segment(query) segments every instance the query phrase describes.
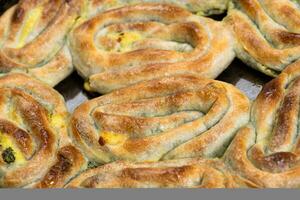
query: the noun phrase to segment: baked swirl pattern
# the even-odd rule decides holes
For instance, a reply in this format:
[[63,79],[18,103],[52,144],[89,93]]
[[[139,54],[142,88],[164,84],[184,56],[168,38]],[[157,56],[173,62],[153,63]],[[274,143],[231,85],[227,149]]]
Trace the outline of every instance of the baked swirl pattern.
[[129,5],[132,5],[140,3],[171,3],[175,5],[183,8],[199,15],[205,15],[220,14],[224,12],[227,8],[228,2],[230,0],[208,0],[210,1],[204,0],[89,0],[86,5],[86,17],[94,16],[98,13],[113,9],[118,8]]
[[78,149],[72,146],[67,134],[67,121],[68,116],[63,99],[55,90],[44,84],[23,74],[16,73],[7,75],[0,78],[0,175],[0,187],[62,187],[85,166],[85,159]]
[[52,86],[54,86],[70,74],[73,69],[70,52],[66,46],[66,39],[67,35],[70,31],[79,17],[83,8],[83,0],[59,0],[55,1],[49,0],[21,0],[18,4],[6,11],[0,18],[0,73],[6,73],[12,71],[19,71],[28,73],[38,79]]
[[300,151],[299,128],[299,119],[300,61],[296,62],[285,69],[280,76],[267,84],[253,105],[252,116],[252,123],[241,130],[234,140],[226,154],[225,159],[226,163],[238,174],[262,187],[274,187],[299,188],[300,184],[300,170],[299,159]]
[[253,183],[227,172],[225,169],[224,164],[218,160],[185,159],[179,160],[165,161],[153,163],[141,163],[137,164],[121,161],[122,162],[117,162],[86,171],[71,181],[66,187],[69,188],[184,188],[234,188],[257,187]]
[[199,75],[210,78],[215,78],[227,67],[234,57],[233,46],[231,35],[224,27],[222,23],[194,15],[182,8],[167,4],[144,3],[112,10],[96,15],[95,17],[83,23],[70,34],[70,45],[74,63],[75,66],[80,75],[87,79],[86,85],[86,89],[103,93],[107,93],[139,82],[167,76],[179,75],[180,74]]
[[124,160],[136,162],[147,161],[154,161],[183,158],[199,157],[208,158],[223,155],[224,151],[238,129],[247,123],[249,118],[249,100],[237,89],[226,83],[190,76],[174,76],[145,82],[113,92],[107,95],[88,101],[77,108],[71,118],[70,127],[75,142],[90,160],[99,163],[105,163],[117,160]]
[[236,39],[236,52],[239,58],[252,67],[268,75],[275,77],[289,65],[300,58],[300,17],[299,2],[290,0],[276,0],[276,4],[273,0],[233,0],[229,10],[228,16],[225,20],[229,25]]

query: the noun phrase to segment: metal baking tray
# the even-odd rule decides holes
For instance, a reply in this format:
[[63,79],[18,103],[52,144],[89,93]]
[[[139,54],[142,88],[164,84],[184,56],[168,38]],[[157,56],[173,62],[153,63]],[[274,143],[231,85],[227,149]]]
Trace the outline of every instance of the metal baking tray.
[[[247,66],[237,59],[235,59],[231,65],[216,79],[230,83],[234,85],[247,95],[251,100],[255,99],[262,88],[264,84],[271,80],[271,78],[259,72],[254,70]],[[99,96],[99,94],[91,94],[84,91],[83,86],[83,80],[75,71],[72,74],[58,85],[54,88],[58,91],[63,95],[66,101],[68,109],[71,113],[78,106],[82,103],[88,100]],[[0,0],[0,15],[10,6],[16,3],[18,0]],[[223,16],[213,16],[213,18],[217,20],[221,20]]]

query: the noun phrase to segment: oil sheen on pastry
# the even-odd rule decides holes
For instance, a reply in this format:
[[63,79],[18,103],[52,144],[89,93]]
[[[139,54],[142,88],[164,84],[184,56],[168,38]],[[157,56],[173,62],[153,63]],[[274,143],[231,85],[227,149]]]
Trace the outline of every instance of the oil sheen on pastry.
[[0,187],[37,187],[41,188],[62,187],[85,166],[85,159],[78,149],[72,145],[67,133],[67,123],[68,115],[63,98],[60,94],[47,85],[24,74],[17,73],[13,73],[0,77],[0,175]]
[[299,124],[300,80],[300,62],[298,61],[285,69],[278,77],[267,84],[263,89],[253,106],[251,119],[251,124],[241,130],[237,135],[227,152],[225,158],[225,163],[230,167],[238,174],[262,187],[273,188],[299,188],[300,184],[300,164],[299,160],[300,150]]
[[232,85],[217,81],[191,76],[173,76],[140,83],[91,100],[83,104],[76,109],[71,118],[70,127],[75,142],[90,160],[100,163],[106,163],[118,160],[124,160],[136,162],[164,160],[195,157],[212,158],[221,156],[238,129],[248,123],[250,106],[248,98]]
[[230,7],[228,16],[225,20],[234,34],[236,41],[235,49],[238,57],[250,66],[270,76],[276,77],[279,74],[290,64],[291,64],[300,58],[300,16],[299,1],[285,0],[233,0]]
[[181,8],[170,4],[143,3],[131,6],[127,6],[101,13],[83,23],[74,30],[70,35],[70,46],[75,66],[80,75],[86,79],[86,89],[92,91],[96,91],[100,93],[107,93],[139,82],[167,76],[179,75],[180,74],[198,75],[209,78],[215,78],[228,66],[235,56],[233,49],[233,40],[229,31],[224,27],[222,23],[206,18],[195,15]]
[[13,71],[18,71],[25,72],[50,85],[54,86],[70,74],[73,69],[70,52],[66,46],[66,39],[68,34],[78,19],[83,8],[83,0],[59,0],[55,1],[49,0],[20,0],[19,3],[8,10],[0,17],[0,73],[5,73]]

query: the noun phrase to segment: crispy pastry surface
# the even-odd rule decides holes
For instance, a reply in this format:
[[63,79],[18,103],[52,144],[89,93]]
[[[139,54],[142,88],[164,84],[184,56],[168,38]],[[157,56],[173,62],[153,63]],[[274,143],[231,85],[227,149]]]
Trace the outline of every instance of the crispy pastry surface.
[[209,78],[216,78],[229,64],[233,59],[235,55],[233,49],[233,40],[229,31],[219,22],[192,14],[185,9],[169,4],[143,3],[111,10],[99,14],[83,23],[74,29],[70,35],[70,46],[73,58],[74,64],[78,72],[87,80],[86,85],[87,90],[105,93],[137,83],[162,77],[182,74],[197,75]]
[[234,38],[236,39],[235,49],[238,57],[250,66],[270,76],[275,77],[289,65],[300,58],[300,10],[297,1],[287,0],[276,0],[276,2],[272,0],[233,0],[230,6],[229,13],[225,20],[234,34]]
[[78,107],[72,115],[70,126],[74,139],[89,159],[101,163],[105,163],[117,160],[142,161],[154,161],[183,158],[200,157],[209,158],[222,155],[225,149],[239,128],[248,122],[250,105],[248,98],[230,84],[191,76],[173,76],[145,82],[123,89],[114,92],[89,101]]
[[[239,90],[229,84],[199,77],[216,77],[234,57],[232,36],[221,23],[194,15],[180,7],[186,8],[193,12],[204,11],[205,5],[197,7],[198,1],[178,1],[179,8],[168,4],[145,3],[141,4],[137,1],[128,1],[126,5],[120,0],[62,1],[34,1],[24,0],[16,6],[7,11],[0,19],[0,35],[0,71],[8,74],[0,77],[0,187],[51,188],[240,188],[300,188],[300,141],[299,137],[300,73],[299,49],[299,10],[296,1],[280,0],[275,1],[263,0],[233,0],[229,14],[225,21],[236,37],[235,49],[239,57],[253,67],[276,78],[267,84],[253,104],[250,117],[250,102]],[[70,121],[62,97],[46,84],[53,86],[70,73],[71,57],[66,46],[66,36],[75,24],[77,25],[70,37],[71,52],[78,72],[88,80],[86,86],[89,90],[107,94],[84,103],[75,110]],[[47,31],[54,23],[62,32]],[[43,83],[27,76],[26,72],[45,82]],[[32,17],[41,15],[39,21]],[[32,50],[38,45],[44,48]],[[20,71],[24,73],[8,73],[12,71]]]
[[223,163],[218,160],[185,159],[184,159],[180,160],[164,161],[153,163],[141,163],[137,164],[121,161],[106,165],[86,171],[71,181],[66,187],[69,188],[184,188],[236,188],[257,187],[256,185],[242,178],[227,172]]
[[68,114],[63,99],[60,94],[45,84],[41,82],[31,78],[24,74],[17,73],[13,73],[0,77],[0,175],[0,187],[63,187],[70,178],[74,176],[84,167],[85,159],[78,149],[71,145],[67,132],[67,126]]
[[68,34],[80,16],[84,4],[84,0],[20,0],[19,3],[8,10],[0,17],[0,73],[5,73],[13,71],[19,71],[27,73],[48,84],[53,87],[66,77],[73,71],[73,67],[70,53],[66,45],[66,39]]
[[140,3],[170,3],[190,11],[199,15],[207,15],[220,14],[224,12],[227,8],[229,0],[208,0],[210,1],[204,0],[89,0],[89,2],[86,6],[87,16],[93,16],[97,14],[98,13],[105,11],[122,7],[128,5],[132,5]]
[[300,165],[299,161],[300,149],[299,129],[300,77],[300,62],[298,61],[287,67],[278,77],[267,84],[263,89],[253,106],[251,119],[252,123],[240,131],[229,148],[225,155],[225,163],[229,166],[238,174],[262,187],[273,188],[280,188],[284,187],[289,188],[300,188]]

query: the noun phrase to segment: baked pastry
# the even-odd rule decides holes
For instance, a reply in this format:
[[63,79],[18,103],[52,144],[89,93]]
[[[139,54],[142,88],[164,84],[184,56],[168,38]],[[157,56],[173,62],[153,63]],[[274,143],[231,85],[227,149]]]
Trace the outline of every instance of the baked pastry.
[[286,0],[276,0],[276,4],[273,0],[232,0],[227,18],[225,20],[233,32],[236,39],[236,52],[238,57],[250,66],[270,76],[275,77],[289,65],[300,58],[300,24],[299,20],[300,16],[300,11],[296,1]]
[[54,86],[70,74],[73,69],[70,53],[66,46],[66,36],[74,25],[82,10],[83,0],[59,0],[55,1],[49,0],[20,0],[19,3],[8,10],[0,17],[0,73],[5,73],[13,71],[18,71],[25,72],[50,85]]
[[256,187],[256,185],[246,180],[227,172],[223,163],[218,160],[185,159],[184,159],[180,160],[165,161],[152,163],[140,163],[136,164],[122,161],[117,162],[86,171],[71,181],[66,187],[71,188],[235,188]]
[[70,46],[73,57],[73,61],[78,73],[87,80],[86,85],[87,90],[105,93],[143,81],[162,77],[182,74],[197,75],[210,78],[215,78],[228,66],[235,56],[233,49],[231,34],[224,28],[222,23],[195,15],[179,7],[169,4],[142,3],[108,11],[100,14],[78,26],[70,35]]
[[137,84],[94,99],[84,103],[75,110],[71,118],[70,127],[74,141],[91,161],[99,163],[106,163],[118,160],[124,160],[136,162],[153,161],[197,157],[209,158],[223,155],[224,151],[238,129],[247,123],[249,118],[249,100],[236,88],[226,83],[192,76],[180,76],[166,77]]
[[199,15],[207,15],[220,14],[226,11],[228,3],[229,0],[208,0],[210,1],[204,0],[90,0],[86,7],[86,12],[88,16],[92,16],[98,13],[113,9],[118,8],[129,5],[132,5],[140,3],[171,3],[178,6],[188,10]]
[[299,162],[300,148],[299,131],[298,126],[299,122],[300,76],[300,60],[285,69],[278,77],[267,84],[263,89],[253,106],[251,120],[253,122],[239,132],[226,153],[225,158],[225,162],[238,174],[262,187],[273,188],[299,188],[300,184],[300,167]]
[[73,178],[82,172],[87,169],[87,162],[85,158],[81,152],[70,142],[58,149],[56,153],[56,157],[53,163],[44,176],[42,176],[40,180],[28,186],[27,188],[36,188],[40,189],[47,188],[62,188]]
[[85,167],[85,159],[78,149],[72,146],[67,134],[67,126],[66,126],[68,115],[63,98],[55,90],[35,79],[31,78],[24,74],[15,73],[0,77],[0,175],[0,187],[63,187],[67,181]]

